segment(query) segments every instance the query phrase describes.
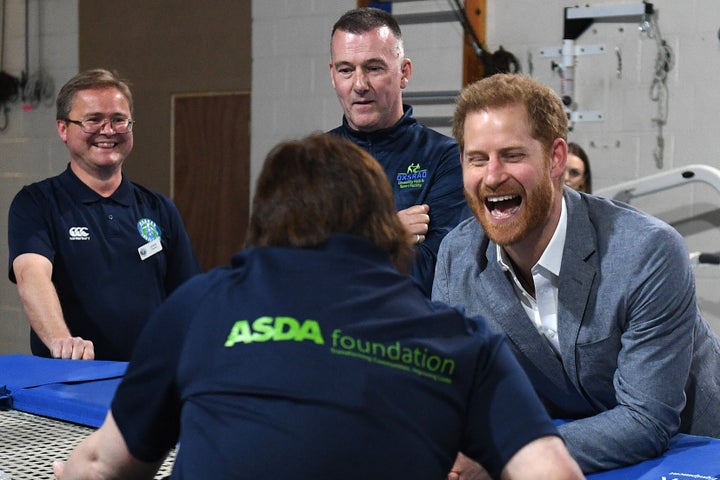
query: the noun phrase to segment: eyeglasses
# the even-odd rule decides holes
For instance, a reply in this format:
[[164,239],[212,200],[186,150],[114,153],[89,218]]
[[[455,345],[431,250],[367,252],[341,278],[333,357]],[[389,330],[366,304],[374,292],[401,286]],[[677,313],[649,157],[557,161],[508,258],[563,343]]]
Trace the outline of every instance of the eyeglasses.
[[78,125],[84,133],[91,134],[97,134],[103,129],[105,125],[109,123],[112,130],[118,134],[126,134],[132,131],[135,121],[131,119],[127,118],[99,119],[92,118],[79,121],[66,118],[64,121]]

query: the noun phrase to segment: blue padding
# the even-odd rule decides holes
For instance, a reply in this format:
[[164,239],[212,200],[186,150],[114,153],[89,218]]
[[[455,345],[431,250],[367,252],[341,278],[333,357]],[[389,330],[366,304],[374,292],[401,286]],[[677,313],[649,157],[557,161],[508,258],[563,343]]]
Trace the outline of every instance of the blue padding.
[[68,421],[99,428],[105,418],[115,391],[120,382],[120,378],[106,380],[99,380],[80,383],[67,384],[59,383],[45,385],[38,387],[18,390],[13,395],[13,408],[19,410],[44,416]]
[[606,472],[588,475],[587,480],[642,480],[679,479],[714,479],[720,477],[720,440],[706,437],[677,434],[671,440],[669,448],[661,457],[645,461],[639,464]]
[[0,410],[7,410],[12,408],[12,398],[9,391],[5,385],[0,385]]
[[[18,410],[96,427],[100,425],[104,419],[115,391],[127,367],[127,362],[64,360],[42,358],[29,355],[0,355],[0,386],[4,386],[9,393],[9,405]],[[4,402],[8,403],[6,392]]]

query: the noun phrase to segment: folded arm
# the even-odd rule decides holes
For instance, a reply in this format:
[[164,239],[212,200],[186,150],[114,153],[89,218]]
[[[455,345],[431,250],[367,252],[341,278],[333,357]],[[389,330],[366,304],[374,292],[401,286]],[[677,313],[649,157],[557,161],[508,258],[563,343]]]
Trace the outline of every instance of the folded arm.
[[[689,376],[693,352],[693,329],[696,324],[698,312],[695,300],[694,279],[684,246],[676,236],[656,236],[651,247],[646,248],[642,266],[622,266],[632,273],[623,289],[628,295],[624,298],[611,300],[610,294],[598,297],[598,317],[612,314],[613,321],[622,327],[615,371],[611,372],[616,406],[596,415],[561,425],[559,429],[571,452],[586,473],[616,468],[658,456],[667,448],[670,438],[677,433],[680,426],[680,415],[685,405],[685,387]],[[596,348],[590,345],[578,349],[578,356],[588,357],[589,352],[582,348]],[[604,355],[611,356],[616,354],[608,348]]]

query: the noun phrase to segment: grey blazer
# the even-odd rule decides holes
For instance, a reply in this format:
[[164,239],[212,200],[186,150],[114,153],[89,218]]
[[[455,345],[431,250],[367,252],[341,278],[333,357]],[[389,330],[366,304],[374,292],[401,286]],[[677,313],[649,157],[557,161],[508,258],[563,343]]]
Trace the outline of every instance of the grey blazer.
[[474,217],[463,221],[441,242],[432,297],[450,305],[463,307],[469,316],[482,315],[495,330],[504,332],[510,345],[553,418],[575,420],[560,426],[561,434],[585,473],[616,468],[657,456],[665,450],[671,436],[678,432],[720,437],[720,343],[701,316],[696,304],[694,276],[683,239],[672,227],[625,204],[565,189],[567,232],[560,273],[558,303],[559,357],[535,328],[516,297],[510,281],[497,262],[496,245],[488,239]]

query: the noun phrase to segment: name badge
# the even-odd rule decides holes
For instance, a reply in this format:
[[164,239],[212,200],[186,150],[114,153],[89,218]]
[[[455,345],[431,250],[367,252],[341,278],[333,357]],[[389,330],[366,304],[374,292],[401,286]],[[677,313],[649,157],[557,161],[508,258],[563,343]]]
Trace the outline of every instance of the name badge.
[[143,261],[161,251],[162,251],[162,246],[160,238],[155,239],[143,245],[138,248],[138,252],[140,257]]

